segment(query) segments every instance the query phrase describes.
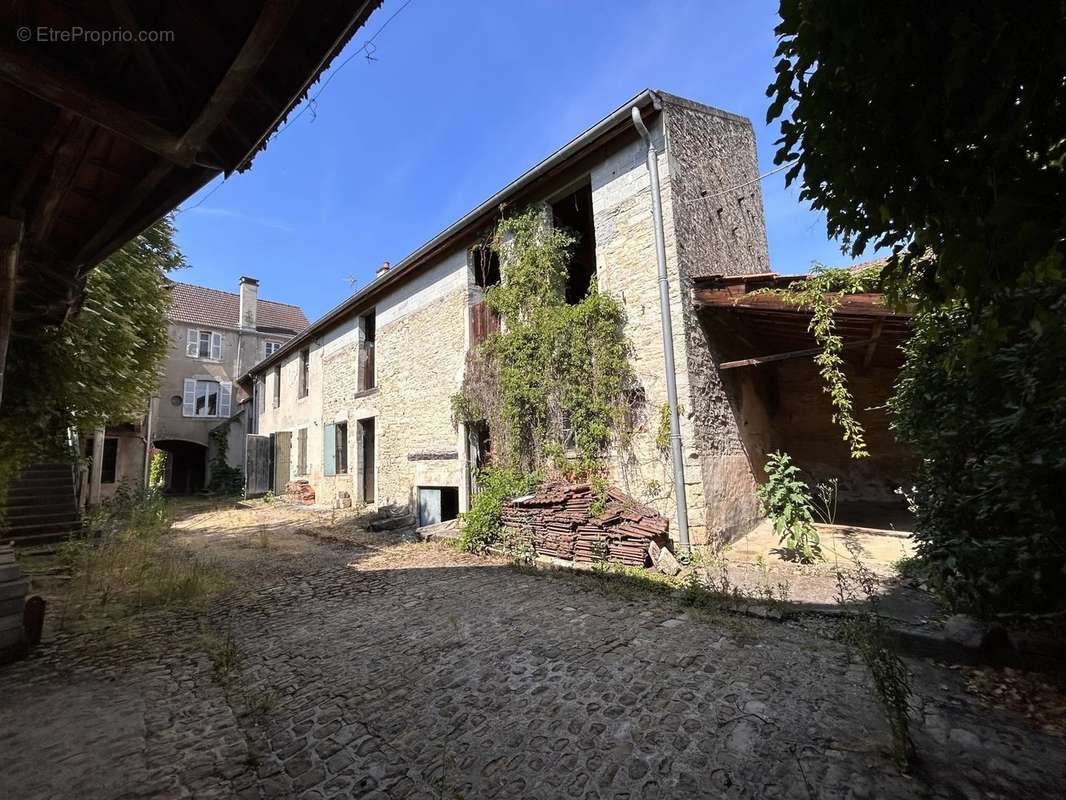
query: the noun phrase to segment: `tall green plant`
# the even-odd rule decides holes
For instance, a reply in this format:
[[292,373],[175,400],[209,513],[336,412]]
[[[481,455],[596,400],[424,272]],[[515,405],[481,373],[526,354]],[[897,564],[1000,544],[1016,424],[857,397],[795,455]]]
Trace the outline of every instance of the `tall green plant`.
[[788,558],[804,563],[812,563],[821,558],[819,537],[814,527],[812,498],[807,484],[799,477],[800,471],[792,462],[788,454],[781,452],[770,453],[764,469],[768,479],[756,490],[764,511],[772,521],[774,530]]

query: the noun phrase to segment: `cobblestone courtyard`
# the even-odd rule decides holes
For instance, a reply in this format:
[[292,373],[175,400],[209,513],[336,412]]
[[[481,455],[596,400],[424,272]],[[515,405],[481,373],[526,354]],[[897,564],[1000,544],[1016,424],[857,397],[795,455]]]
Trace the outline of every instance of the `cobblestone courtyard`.
[[[239,585],[202,620],[190,613],[146,615],[123,646],[108,646],[84,635],[56,634],[32,659],[0,669],[0,796],[14,798],[224,797],[659,798],[973,798],[1060,797],[1066,778],[1066,741],[1037,730],[1020,716],[983,707],[963,692],[958,672],[914,661],[914,734],[923,767],[906,777],[892,763],[887,727],[874,701],[866,671],[837,644],[798,626],[735,616],[690,618],[666,599],[623,596],[575,578],[520,572],[499,561],[467,557],[435,544],[389,544],[356,535],[334,542],[296,533],[309,514],[261,507],[195,515],[178,525],[189,550],[229,565]],[[240,655],[229,681],[217,681],[204,641],[205,626]]]

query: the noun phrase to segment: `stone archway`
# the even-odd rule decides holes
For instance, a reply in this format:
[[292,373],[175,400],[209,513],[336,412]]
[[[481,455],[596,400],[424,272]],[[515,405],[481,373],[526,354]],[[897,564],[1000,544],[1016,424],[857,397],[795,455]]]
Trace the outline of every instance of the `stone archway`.
[[169,494],[191,494],[204,490],[206,482],[208,449],[205,445],[181,439],[158,439],[153,442],[154,447],[168,453],[166,472],[165,491]]

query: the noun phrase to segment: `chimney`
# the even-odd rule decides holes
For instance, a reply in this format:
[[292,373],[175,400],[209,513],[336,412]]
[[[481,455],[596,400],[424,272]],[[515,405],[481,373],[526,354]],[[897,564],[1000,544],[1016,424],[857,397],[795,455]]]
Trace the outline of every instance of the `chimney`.
[[384,261],[381,266],[377,269],[376,274],[376,278],[379,278],[386,274],[390,269],[390,261]]
[[256,314],[257,306],[258,280],[243,275],[240,279],[239,302],[239,327],[243,330],[255,330],[257,322]]

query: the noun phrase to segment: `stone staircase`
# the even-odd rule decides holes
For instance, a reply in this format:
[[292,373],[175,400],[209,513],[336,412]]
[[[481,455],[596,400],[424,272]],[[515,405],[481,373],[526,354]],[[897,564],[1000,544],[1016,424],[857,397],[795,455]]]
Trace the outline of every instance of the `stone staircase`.
[[0,542],[12,542],[17,546],[48,544],[63,541],[83,527],[78,506],[74,474],[70,463],[55,462],[30,466],[11,484],[5,504],[0,511]]

